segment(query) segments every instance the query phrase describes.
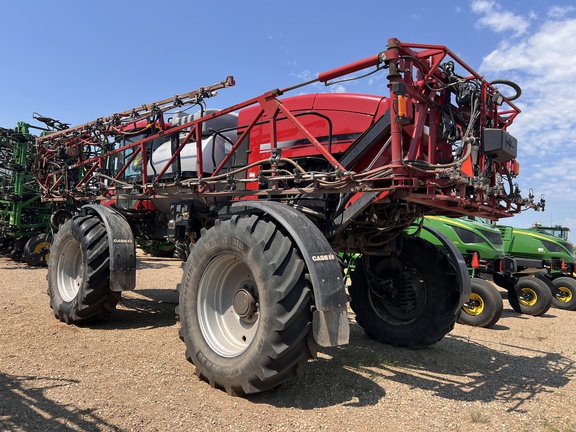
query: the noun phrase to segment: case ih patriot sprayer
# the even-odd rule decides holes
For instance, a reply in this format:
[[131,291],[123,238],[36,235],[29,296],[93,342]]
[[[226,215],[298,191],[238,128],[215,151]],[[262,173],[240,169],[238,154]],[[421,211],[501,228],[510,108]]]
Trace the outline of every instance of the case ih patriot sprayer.
[[[496,219],[515,214],[532,201],[523,199],[513,181],[517,173],[516,141],[506,130],[520,111],[511,101],[520,89],[509,81],[516,94],[508,98],[444,46],[403,43],[392,38],[384,52],[320,74],[315,80],[284,89],[276,89],[223,110],[206,109],[205,101],[221,89],[234,85],[233,77],[213,85],[38,138],[35,171],[45,201],[63,201],[79,210],[61,225],[53,241],[48,269],[50,302],[57,319],[73,324],[113,312],[122,291],[136,288],[135,239],[171,239],[186,262],[179,290],[180,336],[199,377],[231,394],[255,393],[274,387],[299,372],[316,353],[315,345],[334,346],[348,343],[349,327],[343,271],[337,252],[362,253],[348,292],[357,321],[369,336],[384,343],[415,348],[435,344],[452,329],[461,307],[470,296],[470,283],[464,259],[451,242],[440,236],[448,253],[423,240],[401,234],[413,221],[427,214],[473,215]],[[317,82],[329,84],[359,72],[388,74],[388,96],[327,93],[279,97]],[[196,114],[185,113],[194,104],[200,108]]]

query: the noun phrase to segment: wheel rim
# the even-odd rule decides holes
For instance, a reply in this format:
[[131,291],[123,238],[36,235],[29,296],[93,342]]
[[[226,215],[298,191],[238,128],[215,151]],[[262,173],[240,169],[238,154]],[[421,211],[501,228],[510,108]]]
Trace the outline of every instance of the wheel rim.
[[467,314],[475,316],[479,315],[483,312],[485,305],[484,301],[483,301],[482,297],[475,293],[471,293],[468,301],[463,307],[463,309]]
[[41,256],[41,261],[46,262],[49,260],[50,253],[49,252],[51,244],[51,242],[49,241],[44,240],[38,243],[37,243],[33,249],[33,253],[39,255],[40,255],[44,252],[48,252],[46,254]]
[[68,238],[63,245],[56,264],[57,268],[56,272],[57,276],[57,288],[60,295],[65,302],[70,302],[76,297],[82,283],[83,266],[82,253],[79,243],[72,238]]
[[567,303],[571,301],[573,296],[572,297],[572,292],[569,288],[565,287],[561,286],[563,287],[557,287],[560,292],[556,297],[557,300],[561,302]]
[[522,288],[521,290],[523,294],[519,299],[518,299],[521,304],[528,307],[534,306],[537,302],[538,301],[538,297],[535,291],[529,288]]
[[[377,282],[373,280],[370,289],[370,300],[375,310],[379,315],[392,323],[399,324],[405,324],[414,320],[420,315],[426,304],[426,284],[421,274],[411,266],[405,265],[403,276],[394,280],[385,280],[385,284],[393,283],[398,284],[408,284],[408,292],[403,300],[398,300],[399,294],[395,293],[394,298],[388,298],[385,293],[377,292]],[[398,290],[403,289],[396,286]]]
[[216,258],[209,263],[203,274],[198,287],[198,301],[197,310],[200,328],[206,342],[218,355],[229,358],[237,356],[246,350],[255,338],[260,316],[257,290],[252,273],[244,261],[234,256],[224,255]]

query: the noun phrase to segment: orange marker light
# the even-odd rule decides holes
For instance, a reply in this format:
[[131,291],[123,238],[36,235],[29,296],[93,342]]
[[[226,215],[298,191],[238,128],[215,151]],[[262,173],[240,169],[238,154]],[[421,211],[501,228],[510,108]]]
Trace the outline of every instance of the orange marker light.
[[397,102],[398,100],[397,107],[397,114],[399,118],[408,118],[407,106],[407,102],[406,97],[401,95],[397,95]]
[[510,160],[512,161],[508,162],[508,169],[512,175],[517,176],[519,175],[520,169],[520,164],[515,160]]

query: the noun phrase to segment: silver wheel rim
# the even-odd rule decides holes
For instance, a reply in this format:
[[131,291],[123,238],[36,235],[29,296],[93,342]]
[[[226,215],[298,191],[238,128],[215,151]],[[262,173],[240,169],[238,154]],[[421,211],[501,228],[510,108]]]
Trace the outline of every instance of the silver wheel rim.
[[82,253],[79,243],[74,238],[69,238],[63,245],[57,263],[57,288],[60,295],[65,302],[70,302],[75,299],[79,291],[82,281],[83,268]]
[[201,331],[210,348],[220,356],[229,358],[237,356],[246,350],[255,338],[260,317],[256,286],[252,273],[244,261],[234,256],[224,255],[216,258],[209,263],[202,276],[199,284],[198,295],[197,313]]

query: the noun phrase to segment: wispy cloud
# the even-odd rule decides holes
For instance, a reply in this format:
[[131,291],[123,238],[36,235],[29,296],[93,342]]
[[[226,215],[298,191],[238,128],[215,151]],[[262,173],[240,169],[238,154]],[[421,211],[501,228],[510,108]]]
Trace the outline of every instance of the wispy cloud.
[[559,7],[561,6],[554,6],[552,7],[551,7],[547,14],[550,18],[556,19],[561,18],[567,15],[567,14],[576,10],[576,8],[571,6]]
[[525,16],[519,15],[504,9],[498,2],[491,0],[474,0],[472,3],[472,11],[481,16],[477,23],[478,27],[487,27],[498,33],[508,31],[512,31],[516,36],[525,34],[529,27],[530,23],[530,18]]
[[524,152],[530,155],[560,155],[573,154],[576,149],[576,118],[571,113],[576,112],[576,87],[573,83],[576,75],[576,51],[571,48],[576,46],[576,19],[549,20],[542,23],[534,33],[513,43],[506,42],[485,57],[480,69],[483,73],[500,74],[514,77],[523,88],[523,95],[518,104],[524,111],[513,126],[514,133],[523,140]]
[[538,193],[542,193],[548,196],[562,196],[565,202],[576,202],[576,194],[573,193],[576,182],[576,159],[568,157],[559,159],[552,163],[542,163],[533,165],[527,179],[529,181],[539,185],[538,189]]
[[[479,26],[484,26],[497,33],[508,29],[513,36],[503,38],[498,47],[483,58],[480,70],[485,76],[515,80],[522,87],[522,95],[517,104],[523,112],[514,122],[510,130],[519,142],[519,160],[522,166],[519,182],[524,192],[533,189],[536,195],[545,194],[548,203],[554,202],[554,216],[573,228],[576,226],[572,212],[567,207],[575,208],[576,196],[574,189],[576,182],[576,115],[576,87],[573,80],[576,74],[576,21],[574,17],[575,7],[552,7],[536,16],[533,12],[520,16],[505,10],[498,2],[485,0],[473,0],[472,5],[473,11],[480,15]],[[516,32],[510,26],[514,20],[521,25]]]
[[[323,83],[317,82],[310,85],[319,93],[343,93],[348,91],[348,88],[342,83],[337,83],[327,86]],[[318,75],[318,73],[314,73],[309,70],[303,70],[296,74],[292,74],[298,79],[303,82],[314,80]],[[309,93],[308,91],[305,93]]]

